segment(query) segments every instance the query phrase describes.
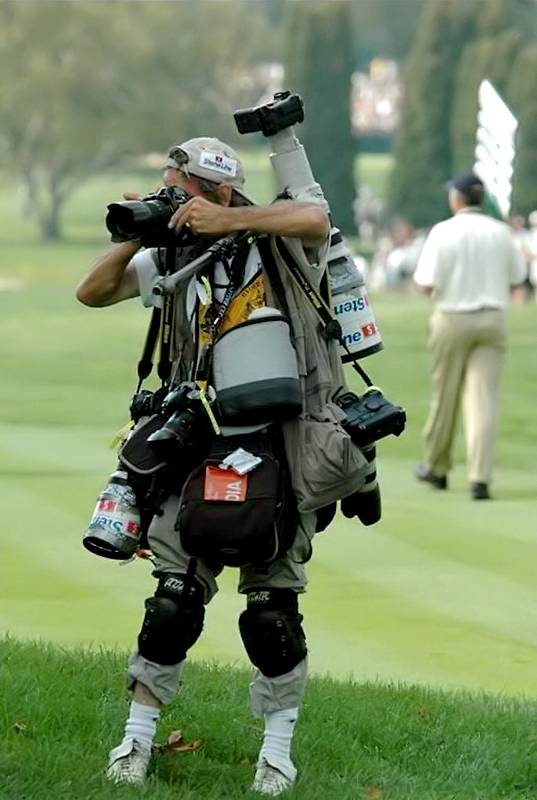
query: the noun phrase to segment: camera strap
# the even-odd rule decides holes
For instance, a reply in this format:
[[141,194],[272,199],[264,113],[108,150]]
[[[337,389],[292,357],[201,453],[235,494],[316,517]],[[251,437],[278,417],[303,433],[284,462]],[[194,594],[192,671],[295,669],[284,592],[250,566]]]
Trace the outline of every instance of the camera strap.
[[154,307],[152,313],[141,358],[137,364],[138,383],[136,393],[140,391],[142,383],[151,373],[153,366],[153,358],[157,340],[161,324],[161,309]]
[[[149,377],[153,368],[153,361],[156,345],[160,334],[160,351],[157,372],[163,385],[168,378],[171,368],[170,352],[173,327],[173,316],[174,308],[171,296],[164,296],[162,308],[153,307],[151,316],[141,357],[137,366],[138,383],[136,393],[140,391],[143,381]],[[167,247],[166,252],[166,275],[175,270],[176,247]]]
[[[333,316],[332,310],[326,301],[321,295],[311,284],[291,255],[280,237],[276,237],[276,246],[289,272],[314,309],[322,323],[324,337],[337,340],[352,359],[351,364],[368,387],[372,387],[373,383],[369,376],[357,362],[356,357],[352,355],[343,339],[341,325]],[[280,279],[274,258],[269,246],[263,248],[263,257],[268,259],[271,269],[271,277],[277,275],[276,282]],[[278,295],[278,290],[275,285],[275,290]],[[284,292],[282,286],[280,291]]]
[[[197,362],[195,380],[197,385],[205,388],[209,379],[212,363],[212,353],[219,329],[236,292],[243,285],[246,262],[255,237],[249,233],[236,239],[234,252],[231,258],[221,257],[229,281],[227,285],[223,299],[217,304],[214,300],[214,286],[210,286],[211,296],[211,302],[215,307],[206,329],[209,335],[209,341],[200,349]],[[212,275],[214,284],[214,269]],[[199,342],[199,330],[198,332],[198,344]]]
[[[157,373],[163,385],[164,385],[169,378],[172,364],[171,361],[171,346],[173,330],[174,310],[175,303],[173,295],[164,295],[161,315],[160,338],[160,355],[157,369]],[[175,271],[176,265],[176,257],[177,249],[175,245],[166,247],[165,266],[165,274],[170,275]]]

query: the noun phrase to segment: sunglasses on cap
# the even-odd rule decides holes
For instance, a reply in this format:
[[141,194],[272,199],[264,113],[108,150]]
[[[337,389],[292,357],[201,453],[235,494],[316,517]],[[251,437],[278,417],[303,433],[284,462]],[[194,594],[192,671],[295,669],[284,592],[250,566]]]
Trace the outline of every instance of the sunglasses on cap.
[[179,146],[174,146],[169,150],[168,154],[168,158],[173,160],[175,162],[175,166],[180,169],[184,167],[189,163],[190,157],[188,153]]

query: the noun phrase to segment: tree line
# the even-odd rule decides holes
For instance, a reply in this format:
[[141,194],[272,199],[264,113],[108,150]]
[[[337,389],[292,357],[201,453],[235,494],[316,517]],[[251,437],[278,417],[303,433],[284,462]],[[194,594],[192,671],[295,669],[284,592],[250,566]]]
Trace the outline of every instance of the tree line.
[[344,233],[357,233],[351,208],[356,189],[353,166],[358,146],[351,133],[349,113],[351,73],[369,57],[405,58],[403,113],[394,148],[395,163],[389,189],[389,210],[419,225],[428,225],[446,214],[444,182],[452,173],[472,166],[477,124],[477,89],[482,79],[488,77],[520,120],[512,208],[522,214],[537,206],[537,45],[537,6],[533,0],[404,0],[404,15],[399,0],[325,0],[253,0],[158,2],[103,2],[51,0],[0,0],[0,60],[4,84],[1,99],[0,166],[14,171],[20,181],[27,211],[34,216],[45,238],[61,236],[61,210],[73,189],[90,176],[149,152],[163,153],[170,145],[195,135],[216,135],[238,148],[245,145],[235,128],[231,111],[257,102],[265,85],[264,65],[277,62],[285,66],[285,86],[304,97],[307,119],[297,132],[306,149],[315,176],[324,188],[336,222]]
[[257,0],[141,2],[38,0],[0,0],[0,54],[5,89],[0,96],[0,112],[4,123],[0,135],[0,166],[13,170],[20,182],[26,211],[35,218],[45,239],[61,236],[61,210],[75,187],[94,173],[127,163],[129,158],[148,152],[164,152],[169,145],[204,132],[216,135],[239,147],[247,144],[237,136],[231,111],[258,102],[264,84],[258,77],[267,62],[285,65],[286,86],[304,97],[307,121],[299,128],[318,181],[323,185],[339,225],[349,233],[356,233],[351,207],[354,196],[353,165],[356,149],[349,123],[350,75],[359,62],[379,54],[398,58],[407,51],[423,0],[405,0],[406,14],[397,29],[385,23],[395,14],[401,0],[341,0],[337,3],[288,0]]
[[389,190],[389,205],[392,213],[403,215],[418,227],[431,225],[447,214],[444,183],[451,175],[473,168],[478,122],[478,88],[483,79],[488,79],[517,118],[518,124],[512,186],[512,213],[526,215],[537,206],[537,24],[537,4],[531,0],[466,0],[444,0],[424,7],[415,39],[405,63],[402,117],[394,147],[395,164]]

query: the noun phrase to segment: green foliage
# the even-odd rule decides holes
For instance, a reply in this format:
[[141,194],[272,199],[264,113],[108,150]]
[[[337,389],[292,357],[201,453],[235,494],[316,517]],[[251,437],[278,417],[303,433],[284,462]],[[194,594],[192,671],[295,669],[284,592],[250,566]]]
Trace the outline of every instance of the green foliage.
[[300,94],[305,104],[305,121],[296,132],[304,146],[316,180],[322,187],[331,209],[335,224],[346,234],[355,234],[356,228],[352,207],[355,196],[354,171],[355,144],[351,133],[349,109],[351,78],[353,66],[351,34],[351,0],[343,2],[296,3],[288,33],[288,62],[286,66],[286,82],[289,89]]
[[61,212],[66,198],[82,180],[125,159],[129,155],[163,151],[173,143],[195,135],[210,134],[237,140],[231,111],[243,104],[242,81],[248,66],[278,50],[274,24],[252,3],[245,15],[243,2],[163,3],[154,2],[126,3],[61,2],[22,3],[5,0],[2,6],[3,20],[0,36],[0,54],[5,88],[0,99],[0,111],[4,124],[0,144],[4,164],[12,168],[23,184],[27,211],[35,217],[45,238],[58,238],[61,233]]
[[513,213],[526,215],[537,208],[537,97],[535,89],[537,85],[537,45],[529,45],[520,51],[513,64],[509,82],[506,87],[506,97],[510,102],[518,122],[514,170],[512,203]]
[[394,153],[396,161],[389,189],[389,208],[394,213],[402,214],[417,226],[428,226],[444,216],[447,210],[443,184],[452,172],[450,130],[454,75],[460,52],[466,42],[474,35],[475,21],[471,5],[453,1],[427,4],[424,9],[414,47],[407,60],[404,77],[405,89],[400,128],[395,140]]
[[423,0],[404,0],[404,12],[400,0],[361,0],[352,4],[352,20],[355,45],[361,63],[366,63],[374,57],[401,60],[406,57],[413,41],[419,17],[423,7]]
[[[171,731],[180,729],[187,743],[201,738],[201,748],[195,753],[166,753],[155,756],[151,777],[145,786],[117,787],[106,782],[104,775],[107,753],[119,741],[128,708],[122,676],[128,653],[85,650],[68,651],[41,643],[22,643],[9,638],[2,642],[4,723],[0,743],[2,797],[29,800],[113,800],[131,798],[158,800],[242,800],[253,796],[249,790],[262,733],[261,724],[252,720],[247,705],[249,672],[215,664],[188,664],[180,700],[165,709],[158,724],[157,741],[164,744]],[[291,795],[298,800],[452,800],[456,799],[533,800],[537,787],[534,720],[536,703],[498,699],[483,694],[449,693],[411,687],[314,678],[310,679],[292,750],[300,774]]]
[[502,0],[478,0],[466,3],[447,0],[441,3],[430,3],[424,10],[417,36],[408,60],[405,75],[406,88],[400,129],[395,146],[396,163],[389,191],[389,200],[392,211],[404,214],[415,223],[423,225],[435,223],[447,213],[443,183],[450,174],[470,169],[473,165],[478,123],[478,88],[483,79],[489,80],[518,118],[519,130],[513,187],[512,213],[526,213],[537,205],[534,138],[536,73],[531,54],[534,45],[527,43],[535,33],[537,22],[536,8],[524,10],[521,5]]
[[456,71],[452,114],[451,137],[453,173],[469,171],[473,167],[478,123],[478,92],[481,82],[487,78],[498,92],[505,100],[506,94],[505,90],[513,69],[513,64],[524,42],[522,34],[513,28],[508,28],[495,35],[485,35],[467,44],[463,52]]

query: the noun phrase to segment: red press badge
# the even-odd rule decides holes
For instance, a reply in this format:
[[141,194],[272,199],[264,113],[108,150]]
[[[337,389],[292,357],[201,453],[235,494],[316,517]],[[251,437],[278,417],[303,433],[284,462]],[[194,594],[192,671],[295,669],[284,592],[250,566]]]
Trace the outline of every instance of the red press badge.
[[207,465],[205,472],[204,494],[203,499],[207,501],[217,501],[244,502],[246,498],[247,485],[248,481],[247,475],[240,475],[232,470],[223,470],[217,467]]

